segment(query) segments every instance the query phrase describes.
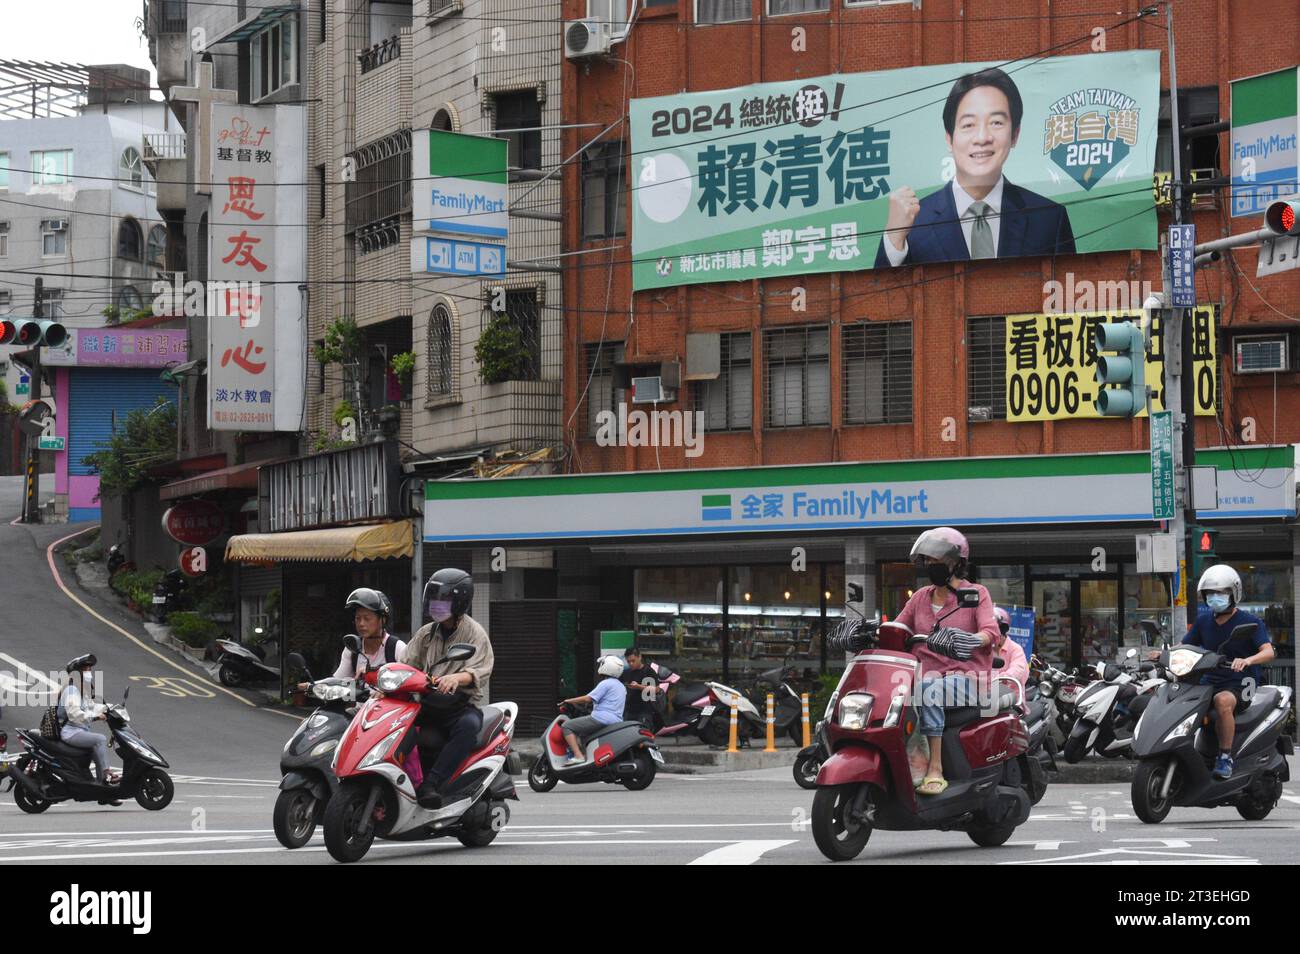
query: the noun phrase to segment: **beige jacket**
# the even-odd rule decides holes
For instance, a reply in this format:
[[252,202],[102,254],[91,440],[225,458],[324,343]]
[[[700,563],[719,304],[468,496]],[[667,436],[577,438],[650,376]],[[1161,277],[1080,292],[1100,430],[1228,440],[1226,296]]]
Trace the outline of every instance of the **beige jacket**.
[[[467,689],[471,694],[470,701],[475,707],[485,704],[488,698],[489,682],[494,663],[494,653],[486,631],[470,615],[463,615],[457,627],[449,636],[445,636],[440,626],[432,622],[420,628],[406,648],[400,661],[421,669],[433,677],[464,671],[473,675],[473,681]],[[477,653],[466,662],[446,662],[431,667],[432,663],[441,658],[450,646],[457,643],[467,643],[475,646]]]

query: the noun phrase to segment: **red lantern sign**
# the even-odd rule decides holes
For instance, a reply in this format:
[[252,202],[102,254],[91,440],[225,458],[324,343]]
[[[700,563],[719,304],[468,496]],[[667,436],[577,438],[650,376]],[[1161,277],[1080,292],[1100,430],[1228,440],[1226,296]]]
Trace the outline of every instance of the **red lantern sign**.
[[211,543],[225,532],[225,517],[220,507],[211,501],[201,500],[188,500],[173,506],[163,514],[163,528],[173,540],[188,546],[202,546]]

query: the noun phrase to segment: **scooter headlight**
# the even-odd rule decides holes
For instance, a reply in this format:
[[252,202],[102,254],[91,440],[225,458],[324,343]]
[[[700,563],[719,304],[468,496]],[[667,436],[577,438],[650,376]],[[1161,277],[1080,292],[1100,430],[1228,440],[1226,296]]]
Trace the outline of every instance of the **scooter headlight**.
[[1192,713],[1167,734],[1163,741],[1168,742],[1188,735],[1196,725],[1199,720],[1199,713]]
[[396,691],[406,680],[410,674],[405,671],[391,669],[385,665],[378,675],[376,683],[380,690],[387,693]]
[[1169,656],[1169,670],[1176,678],[1181,678],[1190,673],[1200,659],[1200,654],[1188,649],[1174,649]]
[[386,759],[391,750],[403,733],[404,729],[398,729],[387,736],[370,750],[362,760],[358,767],[363,769],[379,763]]
[[333,751],[338,744],[339,738],[332,738],[320,742],[312,748],[309,758],[320,758]]
[[[312,695],[321,700],[328,702],[349,700],[352,696],[352,687],[345,685],[314,684],[312,688]],[[322,714],[320,717],[323,722],[325,718]]]
[[1046,697],[1050,697],[1054,691],[1054,685],[1049,681],[1045,680],[1039,683],[1039,689],[1041,694]]
[[899,723],[905,703],[905,692],[900,691],[895,694],[890,704],[883,722],[883,727],[891,727],[895,726]]
[[874,698],[870,693],[858,692],[852,692],[845,695],[839,703],[839,723],[842,728],[849,730],[861,730],[865,728],[874,704]]

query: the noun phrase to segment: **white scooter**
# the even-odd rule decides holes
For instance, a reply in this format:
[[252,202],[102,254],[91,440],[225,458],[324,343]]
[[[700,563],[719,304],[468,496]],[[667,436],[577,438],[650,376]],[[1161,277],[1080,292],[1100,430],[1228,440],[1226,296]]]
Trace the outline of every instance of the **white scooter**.
[[1156,663],[1142,661],[1133,665],[1138,654],[1136,648],[1127,651],[1124,665],[1103,661],[1096,663],[1097,680],[1085,687],[1078,697],[1075,709],[1076,721],[1064,745],[1063,754],[1067,763],[1076,764],[1093,751],[1107,758],[1132,757],[1133,734],[1138,720],[1157,689],[1168,681]]

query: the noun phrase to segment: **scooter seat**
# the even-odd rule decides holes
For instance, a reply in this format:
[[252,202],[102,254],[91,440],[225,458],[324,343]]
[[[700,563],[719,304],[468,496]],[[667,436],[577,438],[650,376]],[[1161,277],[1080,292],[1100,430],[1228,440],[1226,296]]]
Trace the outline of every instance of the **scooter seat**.
[[476,748],[482,748],[488,743],[505,721],[505,711],[492,706],[484,706],[482,710],[483,719],[481,728],[476,739]]
[[605,725],[589,736],[588,741],[592,740],[622,729],[629,727],[635,727],[639,729],[642,727],[640,721],[630,720],[626,720]]
[[961,727],[978,720],[982,710],[978,705],[944,708],[944,724],[946,729]]
[[80,761],[89,762],[91,758],[90,750],[73,747],[62,742],[33,735],[32,739],[36,746],[52,756]]

